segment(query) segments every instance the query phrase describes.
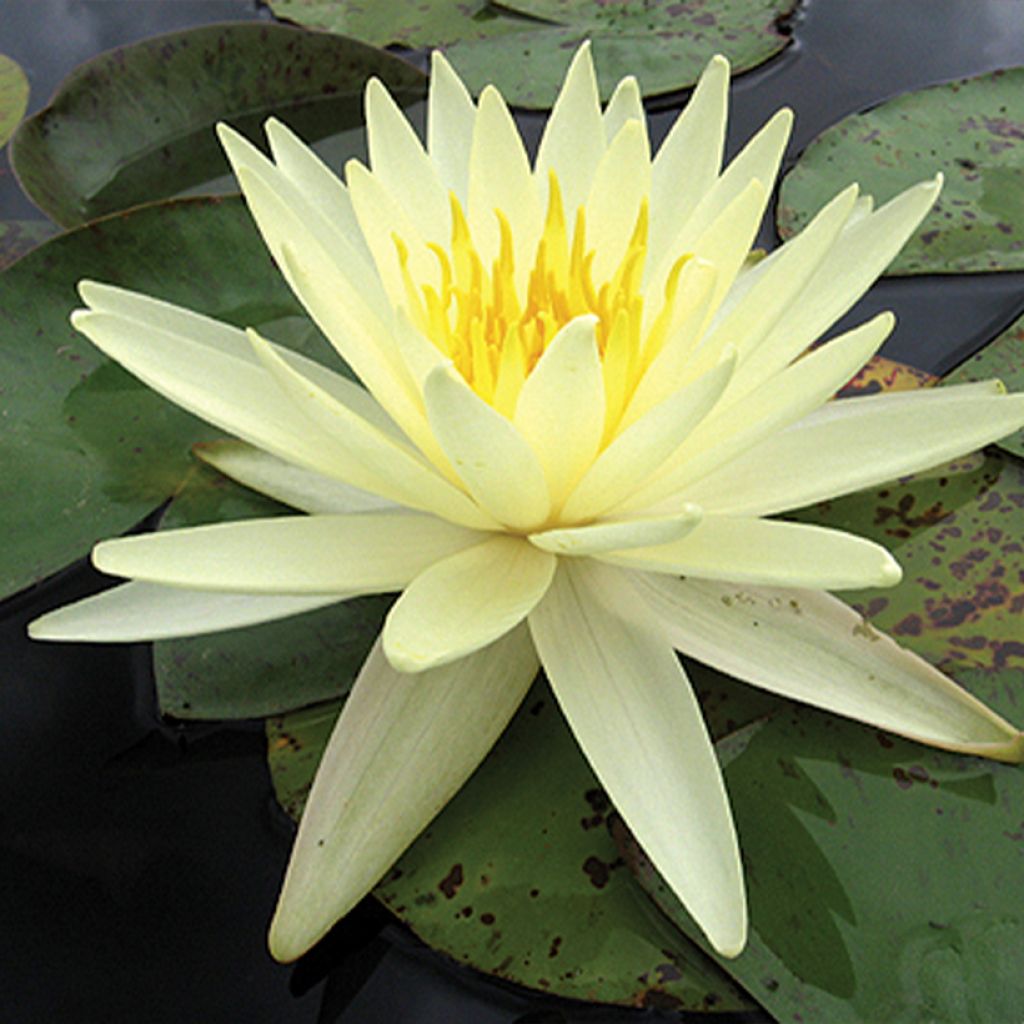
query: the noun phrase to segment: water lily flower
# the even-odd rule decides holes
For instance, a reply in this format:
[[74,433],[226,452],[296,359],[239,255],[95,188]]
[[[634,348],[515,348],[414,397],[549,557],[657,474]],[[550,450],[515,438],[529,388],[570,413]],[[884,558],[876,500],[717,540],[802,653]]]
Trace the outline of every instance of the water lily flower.
[[749,257],[790,131],[791,112],[780,111],[721,169],[729,69],[715,57],[665,141],[652,157],[637,81],[626,77],[602,111],[588,46],[576,53],[532,164],[500,93],[488,86],[475,103],[441,54],[433,57],[425,147],[379,81],[365,90],[370,166],[351,160],[341,181],[279,121],[266,123],[272,160],[226,126],[219,133],[258,227],[290,286],[364,386],[260,336],[110,285],[83,281],[74,326],[146,384],[239,439],[211,446],[203,456],[226,475],[303,513],[105,540],[92,553],[97,568],[131,581],[35,620],[31,635],[52,640],[141,641],[251,625],[370,593],[401,591],[339,717],[308,799],[270,935],[272,953],[285,961],[302,954],[367,892],[467,779],[498,738],[542,666],[584,755],[647,854],[722,956],[741,952],[748,927],[740,854],[719,766],[678,650],[760,687],[938,747],[1010,761],[1024,757],[1021,733],[927,663],[868,626],[829,591],[896,584],[901,569],[885,547],[847,533],[771,517],[931,466],[1001,437],[1024,424],[1024,396],[1006,396],[998,383],[828,401],[880,347],[894,323],[887,313],[807,350],[865,291],[911,235],[939,192],[938,180],[913,186],[877,210],[851,186],[828,203],[796,238],[756,262]]

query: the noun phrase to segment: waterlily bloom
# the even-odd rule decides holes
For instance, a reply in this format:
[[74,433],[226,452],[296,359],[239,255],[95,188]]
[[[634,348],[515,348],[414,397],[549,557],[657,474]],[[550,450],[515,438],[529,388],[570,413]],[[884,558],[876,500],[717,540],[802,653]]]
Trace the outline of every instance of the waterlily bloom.
[[1024,396],[1006,396],[998,383],[828,401],[879,348],[894,323],[886,313],[808,352],[809,346],[864,293],[918,225],[940,189],[938,180],[910,188],[877,210],[852,186],[829,202],[797,237],[759,261],[749,256],[789,133],[791,114],[782,110],[721,170],[729,66],[715,57],[667,138],[652,157],[636,80],[624,79],[603,111],[587,46],[575,56],[532,165],[500,93],[489,86],[475,103],[441,55],[434,54],[425,147],[378,81],[366,89],[370,167],[350,161],[342,183],[280,122],[266,124],[272,160],[226,126],[220,135],[261,234],[296,295],[365,387],[259,336],[112,286],[84,281],[74,326],[146,384],[239,439],[211,446],[203,456],[226,475],[305,513],[134,536],[98,544],[94,564],[131,582],[37,619],[31,634],[49,639],[135,642],[261,623],[368,593],[401,591],[339,717],[308,800],[269,937],[277,958],[296,958],[362,897],[465,781],[493,745],[543,665],[561,709],[601,783],[654,864],[722,955],[739,954],[748,930],[741,862],[720,769],[677,649],[755,685],[939,747],[1006,760],[1022,759],[1022,734],[935,669],[871,628],[828,591],[896,584],[901,570],[884,547],[847,533],[769,517],[931,466],[1001,437],[1024,424]]

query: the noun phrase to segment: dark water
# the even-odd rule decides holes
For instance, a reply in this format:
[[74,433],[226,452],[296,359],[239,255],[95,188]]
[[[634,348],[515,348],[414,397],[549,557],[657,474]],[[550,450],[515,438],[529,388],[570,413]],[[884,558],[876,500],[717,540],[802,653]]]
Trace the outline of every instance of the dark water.
[[[681,1019],[669,1014],[583,1007],[500,985],[431,954],[368,901],[294,968],[275,965],[264,952],[264,932],[287,856],[291,830],[271,798],[261,725],[180,725],[160,720],[153,701],[147,649],[30,645],[23,639],[25,621],[96,587],[97,577],[81,566],[0,608],[0,1020],[19,1024],[40,1021],[58,1024],[303,1022],[307,1024],[552,1024],[581,1021],[657,1022]],[[730,148],[734,148],[784,102],[799,116],[790,160],[819,131],[843,115],[910,88],[1024,61],[1024,5],[1006,0],[814,0],[794,20],[795,43],[775,60],[735,80]],[[116,44],[201,23],[266,16],[246,0],[8,0],[0,3],[0,49],[24,65],[32,82],[31,108],[38,109],[73,65]],[[895,308],[901,323],[886,353],[943,372],[985,343],[1020,311],[1022,274],[885,281],[849,317],[856,322],[880,308]],[[38,217],[7,176],[0,176],[0,219]],[[652,119],[656,136],[664,132],[673,114],[661,100]]]

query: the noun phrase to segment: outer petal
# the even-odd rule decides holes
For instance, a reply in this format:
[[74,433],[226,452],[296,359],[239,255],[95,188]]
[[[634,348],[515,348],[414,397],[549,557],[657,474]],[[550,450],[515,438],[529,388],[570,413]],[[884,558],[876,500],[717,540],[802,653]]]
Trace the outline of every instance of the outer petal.
[[336,603],[351,595],[259,595],[240,593],[214,593],[131,581],[60,608],[39,617],[28,625],[29,636],[36,640],[109,643],[149,641],[217,632],[276,620]]
[[405,116],[381,82],[375,78],[366,83],[365,102],[369,155],[374,174],[382,184],[400,203],[425,239],[443,245],[449,243],[451,227],[449,199],[434,162],[430,159]]
[[637,590],[678,649],[723,671],[777,693],[940,747],[1012,762],[1024,760],[1024,738],[1019,731],[934,668],[875,629],[841,601],[823,592],[750,587],[709,581],[674,580],[661,576],[637,577]]
[[436,561],[478,542],[487,536],[424,514],[379,512],[347,515],[283,517],[247,520],[132,536],[100,543],[93,550],[93,562],[102,572],[173,586],[205,590],[252,593],[306,595],[366,594],[399,590]]
[[326,436],[337,438],[338,446],[347,458],[343,463],[340,453],[334,455],[338,475],[357,486],[410,507],[432,512],[451,521],[475,528],[486,529],[497,525],[466,494],[444,479],[414,451],[381,433],[299,373],[291,369],[256,332],[250,330],[249,336],[257,354],[289,400]]
[[658,477],[635,492],[617,507],[617,511],[654,508],[661,500],[686,493],[689,485],[740,455],[765,438],[797,421],[825,403],[879,348],[895,322],[891,314],[885,313],[818,348],[742,400],[742,404],[720,413],[716,410],[683,443]]
[[729,78],[729,63],[724,57],[716,56],[707,65],[690,100],[659,149],[653,163],[651,194],[651,218],[649,258],[652,264],[660,262],[668,245],[675,239],[701,200],[712,188],[719,174],[725,137]]
[[424,397],[430,422],[436,437],[452,465],[478,503],[499,521],[515,529],[531,529],[544,522],[550,512],[550,500],[543,470],[532,449],[511,423],[475,394],[460,376],[443,367],[432,371],[425,382]]
[[451,799],[496,741],[528,689],[537,670],[537,658],[524,626],[487,648],[453,664],[416,675],[399,673],[389,666],[379,643],[368,657],[327,746],[306,805],[270,934],[270,949],[277,959],[287,961],[300,956],[359,901],[442,807]]
[[550,583],[556,567],[555,557],[532,546],[524,538],[498,536],[435,563],[412,582],[389,612],[382,635],[385,653],[392,666],[403,672],[418,672],[455,661],[503,636],[521,622],[543,596]]
[[297,466],[246,443],[237,441],[216,441],[193,446],[193,454],[226,476],[247,487],[292,507],[311,514],[358,512],[399,508],[393,502],[335,479]]
[[476,109],[466,88],[439,49],[431,53],[431,69],[429,89],[427,123],[428,152],[436,165],[443,184],[454,193],[464,207],[468,199],[469,160],[476,114]]
[[531,632],[558,701],[582,749],[614,804],[651,860],[722,956],[736,956],[746,943],[746,912],[742,874],[734,829],[720,772],[695,696],[661,629],[637,617],[628,575],[576,560],[563,562],[546,598],[529,617]]
[[774,328],[744,363],[734,383],[734,394],[739,397],[779,371],[799,355],[858,300],[897,254],[933,204],[941,187],[941,177],[906,190],[875,213],[851,222],[838,238],[831,253],[826,257]]
[[605,131],[600,111],[598,91],[589,42],[584,42],[577,50],[568,70],[561,90],[546,125],[537,153],[536,172],[538,186],[546,190],[549,172],[553,170],[559,181],[564,205],[571,222],[577,207],[584,203],[594,174],[605,151]]
[[1024,395],[999,396],[1005,390],[993,380],[988,396],[972,385],[923,391],[909,394],[877,395],[833,401],[782,432],[770,437],[686,490],[689,497],[709,508],[730,514],[767,515],[845,494],[926,469],[996,440],[1024,425]]
[[[640,124],[646,140],[646,116],[637,79],[631,75],[620,80],[603,114],[603,120],[606,144],[610,144],[628,120],[635,120]],[[646,150],[650,152],[649,143]],[[692,160],[695,155],[690,154]]]
[[513,423],[533,449],[543,468],[553,504],[558,506],[596,456],[603,434],[605,418],[605,392],[595,333],[596,316],[584,316],[571,321],[553,339],[524,383],[518,400]]
[[897,562],[883,546],[848,533],[815,526],[750,518],[706,516],[694,530],[681,539],[655,547],[638,547],[597,556],[623,566],[654,572],[723,580],[739,583],[763,583],[784,586],[842,589],[892,586],[899,582],[902,574]]

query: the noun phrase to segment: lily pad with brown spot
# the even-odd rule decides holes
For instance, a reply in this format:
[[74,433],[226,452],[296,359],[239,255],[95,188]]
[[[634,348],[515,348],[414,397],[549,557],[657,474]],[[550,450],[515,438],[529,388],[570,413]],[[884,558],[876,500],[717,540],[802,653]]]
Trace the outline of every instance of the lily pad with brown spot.
[[880,204],[918,181],[932,178],[938,170],[946,176],[943,190],[934,207],[888,270],[886,274],[969,273],[1024,269],[1024,68],[1012,68],[903,94],[868,111],[845,118],[822,133],[810,144],[783,180],[777,212],[778,229],[785,239],[798,232],[829,197],[854,180]]
[[[1018,768],[935,750],[796,704],[717,743],[745,859],[751,926],[748,948],[736,959],[719,963],[778,1020],[860,1024],[866,1021],[1012,1021],[1024,1018],[1024,891],[1020,884],[1024,837],[1024,775]],[[1024,703],[1024,670],[964,672],[959,680],[1002,713],[1020,722]],[[618,833],[620,851],[656,904],[700,945],[704,942],[697,928],[625,830]]]
[[[998,378],[1013,392],[1024,392],[1024,316],[1021,317],[973,357],[946,376],[945,381],[951,384]],[[1014,455],[1024,458],[1024,428],[996,442],[997,446]]]

